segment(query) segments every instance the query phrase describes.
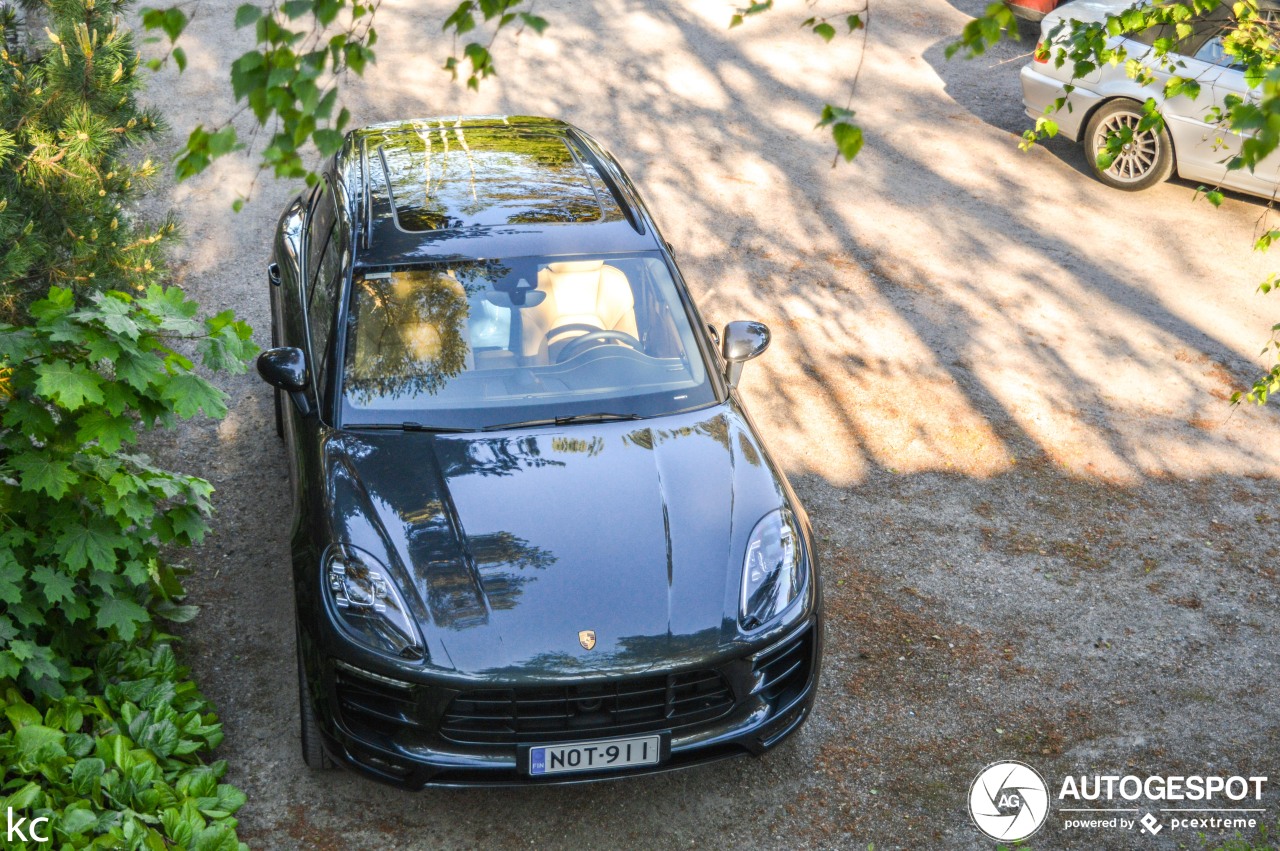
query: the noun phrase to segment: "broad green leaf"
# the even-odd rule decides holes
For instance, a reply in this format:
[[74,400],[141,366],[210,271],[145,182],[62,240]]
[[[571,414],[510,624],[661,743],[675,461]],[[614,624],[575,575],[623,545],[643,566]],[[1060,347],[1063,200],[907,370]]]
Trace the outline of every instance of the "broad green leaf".
[[94,757],[79,759],[72,770],[71,781],[73,792],[82,797],[87,797],[90,793],[95,782],[104,774],[106,766],[104,760]]
[[823,108],[819,123],[815,125],[815,129],[830,125],[844,119],[852,118],[854,114],[852,110],[845,108],[837,107],[827,103]]
[[14,744],[19,755],[24,760],[31,760],[37,758],[53,758],[66,755],[62,744],[65,737],[64,732],[42,725],[27,725],[14,732]]
[[120,298],[100,293],[93,296],[93,306],[77,312],[74,316],[78,319],[99,321],[114,333],[132,340],[137,340],[140,333],[139,327],[131,315],[132,310],[130,305]]
[[124,443],[132,443],[136,438],[132,420],[126,416],[117,416],[104,409],[95,408],[80,418],[77,422],[78,427],[76,439],[86,444],[96,440],[105,452],[115,454]]
[[165,600],[153,606],[156,615],[168,621],[176,623],[185,623],[194,619],[198,614],[200,610],[198,606],[190,605],[176,605]]
[[[25,577],[25,570],[16,560],[8,548],[0,547],[0,601],[12,605],[22,602],[23,597],[22,588],[22,583]],[[8,641],[11,636],[4,639]]]
[[151,286],[144,297],[138,300],[137,304],[155,316],[163,330],[183,336],[197,336],[203,332],[203,325],[195,317],[199,306],[187,299],[177,287],[163,288],[159,286]]
[[47,405],[39,400],[19,398],[9,398],[0,408],[3,412],[3,425],[19,430],[30,437],[43,438],[53,431],[55,424]]
[[322,156],[330,156],[341,148],[343,141],[343,135],[335,130],[326,129],[316,130],[313,136],[314,143]]
[[103,401],[102,385],[103,379],[83,364],[55,360],[44,362],[36,366],[35,370],[38,377],[35,385],[37,392],[69,411],[77,410],[87,403],[99,404]]
[[65,600],[69,600],[75,595],[75,580],[65,572],[51,568],[46,565],[41,565],[33,569],[31,575],[32,580],[41,590],[46,600],[51,604],[56,605]]
[[262,15],[262,11],[259,6],[252,3],[245,3],[238,7],[235,14],[235,27],[240,28],[255,23]]
[[44,718],[37,709],[18,698],[5,706],[4,713],[11,726],[15,729],[30,725],[39,725]]
[[48,297],[34,303],[29,309],[30,314],[41,324],[46,326],[52,324],[54,320],[74,310],[75,306],[75,298],[71,290],[59,287],[51,287]]
[[201,377],[188,373],[172,376],[165,385],[162,392],[165,399],[173,403],[173,410],[179,417],[190,418],[202,411],[205,415],[215,419],[223,417],[226,413],[223,392]]
[[25,810],[29,808],[39,800],[43,793],[41,787],[33,782],[29,782],[3,800],[6,809]]
[[110,597],[103,601],[98,611],[96,622],[100,629],[115,629],[120,638],[125,641],[131,641],[137,633],[138,625],[149,621],[148,611],[134,601],[120,597]]
[[127,541],[122,536],[110,530],[105,521],[98,518],[91,518],[87,523],[71,525],[59,536],[55,544],[55,549],[72,570],[79,571],[91,565],[98,570],[110,572],[114,570],[117,560],[116,549],[125,545]]
[[80,835],[97,826],[98,818],[90,809],[79,807],[64,810],[57,822],[57,828],[60,832],[72,837]]
[[838,122],[832,128],[832,133],[840,155],[847,161],[852,161],[857,155],[863,144],[863,133],[860,127],[844,122]]
[[22,671],[22,666],[13,653],[7,650],[5,651],[0,651],[0,678],[16,678]]
[[[152,354],[139,354],[125,353],[115,364],[115,371],[116,377],[124,381],[137,391],[146,391],[149,386],[165,375],[164,365],[161,359]],[[117,414],[121,411],[112,411]]]
[[42,491],[54,499],[61,499],[80,478],[67,462],[51,457],[51,453],[34,451],[14,456],[9,462],[10,467],[19,474],[21,490],[38,492]]

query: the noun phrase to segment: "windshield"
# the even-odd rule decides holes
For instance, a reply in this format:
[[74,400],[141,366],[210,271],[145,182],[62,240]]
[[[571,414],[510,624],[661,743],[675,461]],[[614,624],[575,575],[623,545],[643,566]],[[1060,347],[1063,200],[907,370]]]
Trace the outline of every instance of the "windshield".
[[532,420],[599,414],[652,417],[710,404],[716,399],[684,305],[662,256],[656,252],[564,258],[535,257],[446,263],[356,272],[349,306],[342,383],[342,421],[348,425],[417,423],[426,427],[475,428]]

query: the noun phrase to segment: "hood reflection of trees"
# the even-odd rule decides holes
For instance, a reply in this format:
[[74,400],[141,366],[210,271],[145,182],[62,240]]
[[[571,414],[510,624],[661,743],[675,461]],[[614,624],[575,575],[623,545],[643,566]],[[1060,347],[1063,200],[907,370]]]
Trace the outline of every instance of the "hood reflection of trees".
[[[622,435],[622,442],[631,447],[639,447],[643,449],[652,449],[658,445],[677,438],[688,438],[694,434],[702,435],[715,441],[725,449],[732,451],[730,444],[730,422],[722,412],[717,415],[690,426],[681,426],[676,429],[637,429],[629,434]],[[758,465],[759,457],[753,448],[746,458],[753,465]]]
[[454,530],[440,501],[432,500],[420,510],[405,517],[413,562],[414,580],[436,623],[445,628],[460,629],[486,624],[489,610],[507,610],[515,607],[526,583],[535,578],[522,571],[544,569],[556,563],[555,554],[507,531],[466,536],[465,547],[458,549]]
[[551,466],[564,466],[566,462],[542,457],[540,438],[536,434],[514,438],[501,437],[481,438],[460,438],[444,437],[435,441],[435,455],[440,467],[440,472],[447,482],[469,475],[490,476],[511,476],[523,470]]

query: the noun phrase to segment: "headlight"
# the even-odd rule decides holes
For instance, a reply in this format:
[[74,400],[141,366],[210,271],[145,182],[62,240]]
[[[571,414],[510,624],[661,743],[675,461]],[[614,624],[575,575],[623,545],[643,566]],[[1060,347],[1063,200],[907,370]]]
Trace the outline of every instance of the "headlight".
[[338,621],[354,639],[376,650],[403,658],[420,659],[425,653],[411,614],[387,569],[369,554],[350,546],[338,545],[330,548],[324,563],[324,583]]
[[801,592],[805,578],[805,560],[801,551],[799,534],[794,517],[789,510],[779,509],[767,515],[757,523],[750,537],[745,556],[740,609],[740,624],[745,631],[757,629],[785,611]]

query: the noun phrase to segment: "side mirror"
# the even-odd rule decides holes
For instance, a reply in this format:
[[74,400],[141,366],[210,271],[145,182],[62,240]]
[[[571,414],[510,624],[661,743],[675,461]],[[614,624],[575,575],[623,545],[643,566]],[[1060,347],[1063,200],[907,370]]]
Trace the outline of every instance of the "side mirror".
[[734,321],[725,326],[723,337],[722,353],[726,363],[725,378],[731,387],[736,387],[740,378],[743,364],[761,354],[768,348],[771,338],[768,328],[762,323],[754,321]]
[[269,384],[278,389],[287,392],[304,417],[311,413],[311,407],[305,392],[308,385],[308,378],[305,353],[301,349],[292,347],[277,347],[262,352],[257,359],[256,366],[260,376]]

